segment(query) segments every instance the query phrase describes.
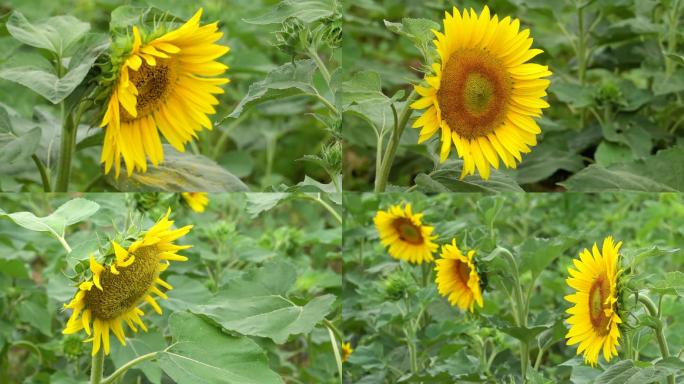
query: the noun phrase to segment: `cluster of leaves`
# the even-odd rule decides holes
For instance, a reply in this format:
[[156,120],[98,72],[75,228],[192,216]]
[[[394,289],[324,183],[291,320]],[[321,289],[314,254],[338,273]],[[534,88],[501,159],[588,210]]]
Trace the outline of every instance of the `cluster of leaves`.
[[[521,383],[521,344],[526,347],[530,361],[526,380],[530,383],[641,383],[660,382],[669,374],[684,375],[684,361],[680,360],[684,346],[684,309],[682,305],[684,260],[680,249],[684,243],[684,201],[679,194],[646,195],[642,194],[514,194],[491,196],[460,194],[442,194],[429,197],[419,193],[345,194],[345,218],[343,255],[345,270],[343,281],[343,332],[355,348],[346,365],[345,380],[349,383],[451,383],[456,382]],[[590,247],[608,235],[623,241],[622,258],[625,285],[621,310],[625,312],[619,357],[606,364],[602,359],[595,368],[586,365],[574,346],[565,346],[567,309],[571,304],[563,299],[571,290],[565,282],[568,268],[581,249]],[[473,314],[459,310],[438,294],[435,283],[434,264],[415,266],[391,258],[380,243],[371,219],[377,211],[402,202],[412,203],[414,212],[425,212],[424,223],[434,226],[438,244],[446,244],[455,238],[461,251],[474,250],[485,280],[484,307]],[[661,298],[661,320],[654,318],[636,303],[635,292]],[[518,284],[527,303],[526,322],[517,321],[509,294]],[[666,338],[671,349],[670,358],[661,361],[652,326],[665,323]],[[502,257],[504,248],[513,258]]]
[[[459,181],[461,162],[453,160],[439,164],[437,138],[418,146],[418,131],[407,128],[401,137],[389,181],[398,188],[413,187],[425,192],[460,191],[550,191],[562,189],[588,192],[610,190],[648,191],[684,191],[684,128],[682,94],[684,87],[684,61],[682,57],[684,2],[677,0],[562,0],[550,5],[548,1],[492,0],[487,3],[495,13],[520,19],[522,28],[530,28],[535,47],[546,51],[534,61],[549,66],[553,73],[548,100],[551,105],[539,122],[543,132],[536,147],[524,158],[518,169],[495,171],[488,183],[475,176]],[[483,2],[439,0],[423,3],[392,0],[371,0],[350,3],[344,12],[345,32],[343,48],[346,97],[343,101],[345,116],[344,138],[347,143],[345,178],[347,189],[371,190],[373,180],[379,172],[379,149],[392,144],[398,112],[405,108],[404,96],[412,84],[420,82],[430,63],[436,59],[432,30],[440,30],[445,10],[471,8],[481,12]],[[409,112],[409,124],[419,114]]]
[[71,384],[84,382],[89,375],[91,343],[84,343],[85,333],[64,336],[61,332],[69,314],[60,308],[73,297],[79,277],[87,273],[90,253],[108,252],[110,239],[127,237],[149,226],[171,206],[177,226],[194,224],[192,231],[178,242],[194,246],[183,253],[190,258],[186,263],[176,263],[161,276],[175,288],[160,303],[164,314],[144,316],[149,332],[128,333],[127,346],[122,346],[113,338],[111,355],[105,360],[105,373],[110,373],[135,358],[156,352],[155,358],[136,365],[125,373],[121,383],[242,383],[263,384],[293,382],[335,383],[341,369],[341,359],[336,351],[341,338],[336,326],[340,320],[341,231],[338,220],[327,209],[338,209],[335,203],[316,195],[290,195],[288,199],[276,199],[267,194],[213,194],[206,212],[195,214],[179,200],[178,194],[94,194],[71,200],[68,196],[50,197],[43,194],[17,194],[3,196],[0,226],[0,371],[0,382]]
[[[36,191],[49,184],[58,172],[60,147],[74,145],[75,156],[71,181],[73,190],[200,191],[282,190],[303,188],[337,192],[341,190],[341,147],[338,140],[342,117],[335,106],[335,73],[340,61],[341,20],[336,0],[283,1],[257,0],[178,2],[160,0],[120,1],[69,1],[59,3],[43,0],[21,0],[0,7],[0,109],[1,191]],[[224,37],[218,42],[232,47],[231,53],[219,59],[231,67],[226,75],[232,79],[219,99],[213,130],[200,132],[198,140],[185,154],[165,145],[165,164],[142,174],[118,178],[103,177],[99,157],[104,133],[98,127],[107,99],[101,88],[104,76],[112,68],[106,53],[112,37],[130,35],[130,25],[163,21],[181,22],[193,14],[199,6],[204,8],[203,20],[220,22]],[[61,138],[66,130],[76,130],[75,143],[64,143]],[[71,15],[61,15],[67,8]]]

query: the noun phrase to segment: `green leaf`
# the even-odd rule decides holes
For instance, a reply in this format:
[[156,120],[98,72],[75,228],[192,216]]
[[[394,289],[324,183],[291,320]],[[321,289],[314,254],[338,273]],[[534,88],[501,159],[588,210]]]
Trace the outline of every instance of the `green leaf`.
[[560,82],[552,82],[548,92],[555,94],[558,99],[563,102],[574,108],[584,108],[593,105],[594,99],[591,88],[581,86],[576,84]]
[[67,202],[61,206],[53,213],[44,217],[37,217],[31,212],[25,212],[7,213],[0,208],[0,216],[6,216],[20,226],[33,231],[48,232],[57,237],[62,237],[66,227],[81,221],[91,216],[99,209],[99,205],[92,201],[81,198],[77,198]]
[[45,335],[52,336],[51,327],[51,317],[45,305],[41,305],[37,302],[30,300],[23,300],[18,306],[17,310],[19,318],[22,321],[29,324],[37,329]]
[[238,279],[230,282],[206,305],[198,306],[193,312],[207,316],[228,330],[251,336],[267,337],[279,344],[285,343],[290,335],[308,333],[331,311],[335,296],[325,295],[314,298],[304,305],[297,305],[285,296],[296,281],[296,272],[293,266],[284,262],[275,262],[250,271]]
[[0,259],[0,273],[1,273],[14,278],[29,278],[29,273],[24,262],[19,259]]
[[581,156],[575,153],[565,151],[554,146],[549,146],[541,145],[524,158],[515,173],[516,182],[523,184],[528,184],[537,182],[546,179],[560,169],[575,173],[584,167],[584,163]]
[[232,192],[247,191],[248,187],[238,178],[205,156],[179,152],[169,145],[164,144],[163,148],[165,160],[157,167],[150,165],[145,173],[134,173],[129,177],[124,170],[117,180],[112,173],[108,176],[108,181],[119,190],[152,191],[170,191],[174,192],[183,191]]
[[438,31],[442,28],[439,24],[431,20],[427,19],[404,18],[401,23],[390,22],[386,20],[384,22],[386,27],[391,31],[407,38],[421,51],[425,59],[429,59],[433,54],[431,49],[433,40],[436,38],[432,31],[433,29]]
[[246,210],[250,217],[255,218],[262,212],[270,210],[282,202],[291,198],[293,196],[289,193],[256,193],[252,194],[247,194],[247,203]]
[[673,148],[662,150],[655,155],[642,160],[637,160],[627,163],[617,164],[607,167],[603,167],[599,165],[592,165],[579,172],[560,184],[572,192],[634,191],[657,192],[684,191],[684,148]]
[[269,100],[284,98],[303,93],[311,94],[317,92],[313,85],[313,77],[316,70],[316,63],[312,60],[300,60],[293,63],[288,63],[277,68],[271,71],[264,80],[254,83],[250,86],[247,94],[240,102],[231,113],[228,117],[235,118],[240,116],[244,110],[256,104]]
[[573,245],[573,239],[561,238],[546,239],[538,238],[532,238],[526,240],[517,250],[516,254],[520,255],[521,261],[519,262],[520,268],[520,272],[531,271],[533,278],[538,277],[544,269]]
[[649,288],[654,292],[658,293],[662,295],[669,294],[680,296],[684,296],[684,274],[680,271],[674,271],[665,273],[664,277],[651,282]]
[[[36,152],[40,144],[41,130],[39,127],[35,127],[27,132],[18,136],[11,134],[4,135],[0,132],[0,167],[10,164],[15,164],[24,161]],[[0,107],[0,110],[5,110]]]
[[157,361],[162,370],[174,381],[182,384],[187,383],[266,384],[282,384],[283,380],[269,368],[268,361],[264,352],[256,343],[244,337],[236,337],[224,333],[199,317],[185,312],[171,314],[169,321],[169,326],[174,344],[168,349],[157,354]]
[[34,91],[54,104],[59,103],[72,93],[83,81],[100,54],[106,50],[110,43],[104,34],[89,34],[86,38],[80,41],[77,45],[79,49],[70,60],[71,65],[66,73],[60,78],[48,61],[39,55],[30,55],[24,58],[25,64],[12,64],[0,71],[0,77],[22,85]]
[[599,145],[595,153],[596,163],[601,166],[606,167],[616,164],[633,160],[634,157],[631,149],[624,146],[606,141],[602,141]]
[[174,21],[174,17],[170,15],[168,11],[162,11],[161,9],[154,7],[143,7],[128,5],[122,5],[113,10],[110,15],[110,20],[109,27],[111,32],[118,29],[128,30],[133,25],[143,25],[157,20]]
[[376,72],[370,71],[362,71],[357,73],[349,80],[342,84],[341,93],[342,107],[344,111],[353,104],[364,104],[362,103],[379,104],[388,103],[392,100],[382,92],[381,76]]
[[665,364],[660,365],[643,362],[638,362],[638,367],[633,360],[621,360],[612,365],[596,378],[595,384],[644,384],[656,382],[675,372],[676,368],[671,365],[669,361]]
[[60,57],[65,57],[68,49],[86,33],[90,30],[90,24],[83,22],[72,16],[58,16],[49,18],[43,21],[32,24],[19,11],[14,11],[7,22],[7,29],[13,37],[23,43],[31,46],[48,50],[55,53]]
[[538,325],[540,326],[524,327],[522,326],[504,327],[499,328],[499,330],[525,343],[529,344],[536,339],[537,335],[538,335],[551,327],[548,325]]
[[336,0],[282,0],[279,4],[266,14],[252,19],[245,19],[244,21],[251,24],[263,25],[268,24],[279,24],[283,22],[287,19],[293,17],[298,19],[305,23],[310,23],[315,21],[333,16],[336,10]]
[[[468,176],[460,181],[460,167],[458,170],[448,169],[444,169],[436,171],[429,175],[422,173],[416,176],[415,181],[418,190],[429,193],[450,192],[523,192],[522,188],[511,178],[496,170],[492,170],[489,180],[483,180],[478,176]],[[462,161],[458,161],[457,164],[462,164]]]

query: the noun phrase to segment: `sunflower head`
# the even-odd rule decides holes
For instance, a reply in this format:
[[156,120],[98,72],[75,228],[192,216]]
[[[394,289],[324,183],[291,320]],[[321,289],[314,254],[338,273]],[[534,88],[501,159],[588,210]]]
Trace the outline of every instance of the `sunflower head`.
[[380,237],[381,243],[388,248],[388,252],[395,258],[417,264],[421,264],[424,262],[430,262],[434,259],[432,255],[436,250],[438,245],[433,242],[438,236],[432,235],[433,227],[429,226],[423,225],[422,221],[423,213],[415,214],[412,211],[411,204],[407,204],[403,207],[400,205],[391,206],[387,211],[378,211],[374,219],[375,225]]
[[521,154],[530,152],[530,147],[536,145],[536,137],[541,131],[534,119],[542,114],[542,109],[550,106],[543,99],[550,81],[542,78],[552,75],[548,67],[526,62],[544,51],[531,48],[532,40],[529,29],[521,31],[519,19],[491,17],[489,9],[486,5],[478,17],[473,9],[460,11],[454,7],[452,14],[445,12],[444,32],[433,31],[436,37],[435,43],[440,61],[431,65],[434,73],[425,77],[426,86],[416,86],[415,90],[422,97],[411,105],[413,109],[425,110],[412,126],[421,129],[419,142],[423,142],[439,131],[441,138],[440,162],[444,162],[448,157],[453,145],[463,162],[461,178],[474,174],[476,168],[483,179],[489,179],[491,165],[498,169],[501,160],[506,167],[515,168],[521,160]]
[[209,202],[208,193],[204,192],[182,192],[181,195],[183,199],[190,208],[195,212],[200,213],[204,212]]
[[568,345],[579,344],[577,354],[584,353],[585,362],[593,366],[597,364],[599,354],[602,353],[606,361],[617,355],[620,335],[619,325],[622,321],[618,313],[618,303],[620,296],[618,289],[618,281],[622,272],[619,268],[619,252],[622,242],[614,243],[613,237],[606,237],[600,250],[595,242],[592,250],[584,249],[573,262],[575,268],[569,267],[568,271],[570,276],[565,282],[576,292],[564,298],[575,305],[565,311],[571,315],[568,320],[570,328],[566,336]]
[[122,158],[129,176],[135,171],[146,172],[148,158],[155,167],[164,159],[160,134],[175,148],[182,152],[188,142],[197,137],[197,132],[204,128],[211,129],[212,125],[207,115],[216,113],[214,106],[219,103],[214,94],[224,93],[218,86],[228,82],[228,78],[214,78],[222,74],[229,68],[216,60],[228,52],[230,48],[216,43],[222,36],[216,23],[200,26],[201,8],[191,19],[175,30],[156,29],[148,32],[143,27],[133,26],[130,37],[123,41],[116,40],[110,55],[113,81],[101,125],[106,128],[101,161],[105,166],[105,173],[109,173],[113,165],[118,178]]
[[476,302],[481,309],[483,306],[482,285],[483,281],[479,273],[474,259],[475,251],[471,250],[465,256],[456,245],[456,241],[454,238],[451,244],[443,245],[441,250],[440,259],[436,260],[436,281],[438,290],[441,295],[448,298],[450,303],[457,306],[462,310],[468,310],[472,313]]
[[149,304],[155,312],[162,314],[161,309],[152,294],[166,300],[167,295],[159,289],[160,286],[168,290],[173,287],[160,278],[160,274],[169,267],[169,261],[187,261],[186,257],[176,253],[190,247],[177,245],[173,242],[188,233],[193,226],[186,226],[179,229],[172,229],[173,221],[169,221],[170,209],[165,216],[140,237],[131,243],[127,250],[112,240],[113,260],[108,264],[101,264],[91,254],[90,261],[91,278],[80,283],[74,297],[65,307],[73,311],[62,333],[71,334],[84,330],[91,338],[86,341],[93,341],[92,355],[96,355],[102,343],[106,355],[110,350],[109,335],[111,331],[121,343],[125,346],[125,334],[122,324],[122,320],[136,333],[139,327],[146,332],[147,328],[140,317],[145,314],[140,307],[143,303]]

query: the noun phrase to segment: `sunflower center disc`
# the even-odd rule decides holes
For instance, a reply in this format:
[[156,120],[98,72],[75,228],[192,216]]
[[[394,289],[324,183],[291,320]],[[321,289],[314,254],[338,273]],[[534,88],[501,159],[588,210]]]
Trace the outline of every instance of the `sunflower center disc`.
[[[130,81],[134,84],[138,91],[136,106],[139,118],[147,115],[153,111],[161,103],[163,103],[170,93],[177,78],[177,65],[173,60],[156,58],[156,66],[150,66],[144,59],[138,71],[129,70]],[[124,109],[122,109],[122,121],[126,122],[137,119],[132,116]]]
[[479,49],[468,49],[455,52],[443,67],[440,89],[437,94],[442,119],[447,122],[449,128],[455,131],[462,137],[472,139],[488,135],[504,123],[508,105],[512,91],[512,79],[501,62],[486,51]]
[[610,304],[606,304],[606,300],[609,296],[610,292],[607,279],[600,277],[592,284],[589,294],[589,313],[591,321],[595,331],[600,335],[604,335],[608,333],[608,327],[609,319],[606,315],[604,310],[610,308]]
[[394,226],[398,233],[401,240],[413,244],[420,244],[423,242],[423,238],[419,228],[418,228],[409,220],[405,218],[400,218],[394,221]]
[[458,278],[463,284],[467,286],[470,276],[471,268],[465,263],[461,261],[456,261],[456,273]]
[[86,292],[85,299],[87,306],[92,312],[93,317],[104,320],[113,319],[126,312],[139,303],[147,293],[158,276],[159,253],[154,245],[137,249],[134,253],[135,259],[133,263],[127,267],[118,268],[119,275],[113,274],[108,266],[101,274],[100,281],[103,291],[94,286]]

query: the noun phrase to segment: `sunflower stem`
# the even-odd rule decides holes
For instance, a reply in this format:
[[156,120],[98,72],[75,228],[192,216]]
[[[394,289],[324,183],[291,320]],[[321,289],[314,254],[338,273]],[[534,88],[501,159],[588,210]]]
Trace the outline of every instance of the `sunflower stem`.
[[124,374],[131,368],[135,365],[148,360],[152,359],[156,357],[158,352],[152,352],[138,357],[128,362],[122,366],[109,376],[101,381],[100,384],[112,384]]
[[71,171],[72,157],[73,157],[76,137],[76,126],[73,117],[71,113],[67,113],[64,118],[62,130],[57,180],[55,191],[58,192],[67,192],[68,188]]
[[[662,323],[662,319],[658,310],[655,304],[648,296],[644,295],[638,295],[638,299],[644,306],[647,311],[652,317],[656,318],[655,326],[652,327],[654,331],[660,350],[663,359],[667,359],[670,355],[669,354],[669,350],[667,342],[664,336],[664,332]],[[667,376],[668,384],[675,384],[675,379],[674,375]]]
[[90,384],[102,384],[103,369],[104,363],[104,352],[102,347],[92,358]]
[[375,192],[384,192],[386,188],[390,171],[393,163],[397,148],[411,114],[411,110],[410,106],[417,98],[417,94],[414,89],[409,95],[399,115],[399,119],[390,136],[388,145],[382,159],[379,158],[375,161],[381,161],[380,173],[376,174],[375,187]]
[[51,192],[51,185],[49,176],[46,168],[43,162],[34,154],[31,157],[39,171],[41,178],[41,179],[43,186],[44,192]]

